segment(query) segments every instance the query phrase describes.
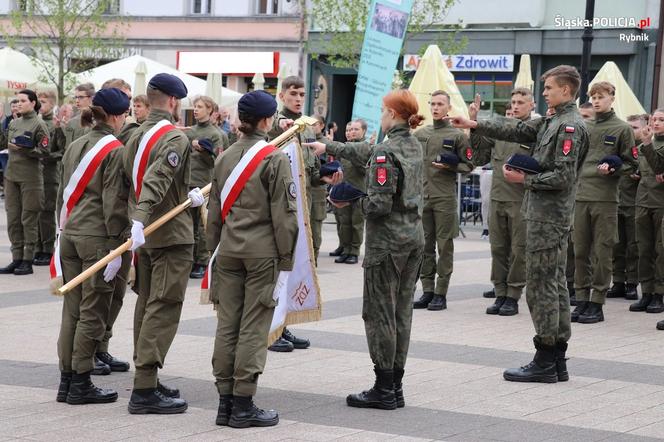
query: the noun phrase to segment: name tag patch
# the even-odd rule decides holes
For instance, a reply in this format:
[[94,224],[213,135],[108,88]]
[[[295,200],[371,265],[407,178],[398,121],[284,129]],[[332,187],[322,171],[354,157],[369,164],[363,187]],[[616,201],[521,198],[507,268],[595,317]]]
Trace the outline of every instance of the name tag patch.
[[453,148],[454,146],[454,141],[450,139],[444,139],[443,142],[443,147],[449,148]]
[[616,137],[614,136],[608,136],[608,135],[604,137],[604,144],[607,145],[611,145],[611,146],[615,145],[616,141]]

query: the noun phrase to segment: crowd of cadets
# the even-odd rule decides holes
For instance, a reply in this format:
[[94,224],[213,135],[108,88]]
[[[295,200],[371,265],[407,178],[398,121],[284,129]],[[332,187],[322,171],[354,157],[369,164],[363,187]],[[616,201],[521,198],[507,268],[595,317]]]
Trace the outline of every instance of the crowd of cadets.
[[[364,314],[377,379],[373,389],[348,397],[349,406],[387,408],[403,406],[401,387],[411,316],[403,314],[403,299],[410,299],[408,309],[445,310],[459,221],[457,175],[470,173],[474,167],[490,164],[493,170],[489,217],[493,289],[483,296],[496,298],[486,314],[515,316],[524,287],[531,292],[551,291],[550,299],[527,297],[537,331],[535,360],[528,366],[505,372],[505,379],[553,382],[567,379],[563,358],[571,332],[563,317],[582,324],[603,321],[605,298],[622,297],[636,301],[629,311],[664,312],[664,109],[649,115],[633,115],[622,121],[612,109],[616,88],[608,82],[596,82],[589,91],[590,102],[577,109],[572,100],[578,90],[578,72],[563,66],[544,74],[547,117],[532,118],[534,98],[529,88],[513,90],[508,118],[478,122],[479,97],[468,107],[470,119],[449,119],[450,97],[445,91],[434,91],[429,102],[433,123],[418,129],[421,119],[409,95],[384,98],[383,126],[394,142],[376,145],[367,138],[367,122],[355,119],[346,126],[346,144],[332,140],[323,118],[297,135],[303,149],[314,256],[318,260],[328,187],[344,180],[369,195],[359,204],[333,204],[340,246],[330,253],[336,263],[357,264],[367,224],[367,252],[364,260],[365,278],[388,288],[395,271],[381,268],[388,254],[404,278],[407,291],[418,276],[424,293],[411,304],[413,293],[394,293],[392,309],[402,322],[388,336],[372,332],[381,326]],[[12,114],[3,121],[1,144],[9,148],[9,160],[4,170],[4,191],[12,259],[0,274],[32,274],[32,265],[49,265],[56,242],[56,213],[60,231],[60,252],[65,282],[131,236],[133,251],[111,262],[105,271],[66,296],[58,350],[62,377],[57,401],[76,403],[116,401],[118,393],[93,386],[89,375],[128,370],[130,365],[107,352],[113,325],[122,305],[132,259],[137,273],[133,288],[138,294],[134,322],[135,383],[128,410],[133,413],[180,413],[188,407],[177,390],[163,385],[157,376],[176,331],[188,278],[202,278],[215,245],[233,233],[219,230],[219,187],[212,190],[207,235],[199,206],[204,202],[199,190],[210,182],[227,179],[235,163],[219,153],[229,148],[238,158],[259,139],[274,139],[303,114],[305,83],[298,77],[285,78],[279,96],[283,106],[279,113],[269,94],[247,93],[240,102],[239,130],[211,98],[203,96],[194,100],[194,126],[177,126],[181,100],[188,92],[178,78],[160,73],[149,82],[147,95],[133,97],[132,117],[127,116],[132,88],[120,79],[108,80],[96,94],[92,84],[80,84],[74,91],[76,115],[66,103],[55,112],[55,94],[22,89],[12,103]],[[217,330],[214,369],[220,396],[219,425],[275,425],[279,416],[256,408],[251,400],[265,360],[260,341],[238,342],[232,329]],[[228,248],[222,258],[226,282],[243,272],[271,281],[277,270],[288,271],[292,265],[285,240],[296,236],[289,229],[268,261],[255,261],[251,247]],[[109,136],[127,147],[107,154],[84,202],[62,207],[68,185],[84,155]],[[273,188],[257,181],[254,193],[265,192],[286,210],[272,215],[293,221],[290,188]],[[149,238],[143,238],[143,228],[189,197],[193,206]],[[230,307],[218,310],[221,325],[238,315],[261,330],[254,322],[275,306],[258,296],[253,320]],[[533,157],[554,171],[522,176],[509,167],[515,156]],[[310,346],[308,340],[295,337],[286,329],[269,350],[286,351]],[[537,260],[547,261],[562,282],[538,279]],[[412,249],[392,250],[383,243],[395,243],[383,233],[412,240]],[[321,162],[341,161],[341,171],[322,177]],[[152,145],[142,170],[137,167],[147,140],[163,133]],[[284,163],[274,160],[260,174],[281,175]],[[386,214],[403,216],[404,226],[387,226],[381,219]],[[230,297],[236,287],[254,283],[241,278],[226,287]],[[552,303],[562,323],[542,325],[552,317]],[[80,218],[83,211],[88,222],[66,223],[69,216]],[[407,230],[411,215],[422,232]],[[412,171],[422,178],[420,184],[406,180]],[[236,361],[221,360],[216,353],[231,353]],[[414,151],[420,152],[422,164],[410,163]],[[536,371],[548,363],[554,364],[553,373]],[[396,340],[387,354],[384,343]],[[562,192],[556,202],[551,190]]]

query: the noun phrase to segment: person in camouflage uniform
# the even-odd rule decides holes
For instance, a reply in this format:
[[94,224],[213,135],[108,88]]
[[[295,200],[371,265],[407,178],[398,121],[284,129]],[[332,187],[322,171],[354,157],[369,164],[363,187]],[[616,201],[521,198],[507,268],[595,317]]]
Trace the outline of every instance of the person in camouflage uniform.
[[[424,233],[422,225],[423,196],[423,176],[424,172],[422,146],[409,131],[420,125],[423,117],[417,114],[418,106],[413,94],[405,90],[396,90],[384,96],[381,126],[388,139],[369,151],[347,144],[339,146],[328,145],[327,153],[359,163],[368,160],[366,180],[368,195],[354,203],[361,209],[367,224],[365,255],[363,262],[364,274],[363,317],[370,355],[373,362],[376,379],[372,389],[347,396],[347,404],[352,407],[390,409],[404,406],[402,382],[409,344],[412,315],[411,305],[421,265],[424,242]],[[331,202],[337,207],[342,207],[349,203]]]
[[[516,153],[530,156],[533,144],[523,144],[486,138],[473,132],[469,138],[476,153],[475,164],[484,164],[490,161],[493,172],[491,192],[491,208],[489,228],[492,260],[491,271],[491,278],[496,296],[496,302],[485,310],[487,314],[497,314],[503,316],[511,316],[518,313],[518,302],[526,282],[525,265],[525,225],[522,218],[521,209],[525,189],[506,181],[502,172],[503,166],[510,156]],[[518,88],[512,91],[511,106],[514,118],[525,122],[529,121],[534,102],[532,92],[527,88]],[[470,116],[474,121],[479,110],[479,95],[469,108]]]
[[517,122],[516,126],[507,125],[497,119],[477,122],[461,117],[451,118],[456,127],[474,129],[477,134],[499,139],[521,142],[537,142],[532,155],[543,171],[539,173],[528,175],[504,166],[503,171],[507,182],[524,184],[525,189],[523,209],[526,222],[526,273],[527,301],[536,332],[533,340],[536,350],[533,361],[525,366],[504,371],[504,378],[510,381],[551,383],[568,379],[565,356],[571,332],[569,297],[565,277],[566,251],[574,207],[574,200],[578,169],[587,152],[589,140],[585,124],[579,114],[574,101],[580,82],[580,76],[574,67],[563,65],[547,71],[542,77],[544,84],[543,95],[549,107],[555,108],[554,115],[527,122]]
[[[638,299],[637,289],[638,281],[638,247],[636,236],[635,218],[636,214],[636,197],[640,176],[635,171],[629,175],[624,175],[620,177],[618,186],[619,192],[618,217],[618,241],[613,249],[613,267],[612,286],[607,292],[606,298],[624,298],[630,300]],[[642,144],[643,129],[647,124],[647,116],[639,115],[631,115],[626,119],[633,131],[636,144]]]

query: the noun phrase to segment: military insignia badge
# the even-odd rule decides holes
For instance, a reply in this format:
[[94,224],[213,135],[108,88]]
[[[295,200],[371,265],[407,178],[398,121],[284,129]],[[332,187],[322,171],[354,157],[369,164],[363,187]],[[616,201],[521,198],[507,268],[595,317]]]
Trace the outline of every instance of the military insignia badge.
[[604,137],[604,144],[607,145],[613,146],[616,142],[616,138],[617,137],[608,135]]
[[297,194],[295,185],[292,181],[288,186],[288,192],[290,196],[292,199],[296,199]]
[[43,136],[40,143],[42,147],[43,148],[49,147],[48,146],[49,141],[47,136]]
[[638,159],[638,147],[636,146],[634,146],[631,148],[631,152],[634,159]]
[[466,157],[469,161],[472,160],[473,154],[472,150],[469,146],[469,148],[466,148]]
[[450,139],[444,139],[443,142],[443,147],[448,148],[453,148],[454,144],[454,141]]
[[565,128],[565,132],[568,133],[573,133],[575,132],[575,128],[572,126],[566,126]]
[[376,180],[379,185],[383,186],[387,181],[387,169],[384,167],[378,167],[376,171]]
[[572,148],[572,140],[570,139],[566,139],[565,141],[564,139],[562,150],[563,154],[566,156],[571,152]]
[[386,163],[386,156],[384,155],[378,155],[376,158],[376,162],[379,163]]
[[174,168],[178,166],[179,162],[179,156],[176,152],[172,151],[167,154],[167,160],[170,165]]

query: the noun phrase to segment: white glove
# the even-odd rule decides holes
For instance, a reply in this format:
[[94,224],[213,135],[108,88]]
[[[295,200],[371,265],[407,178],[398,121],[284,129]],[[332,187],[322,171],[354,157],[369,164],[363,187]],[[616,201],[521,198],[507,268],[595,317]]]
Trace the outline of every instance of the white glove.
[[112,260],[106,267],[103,273],[103,277],[105,282],[109,282],[115,277],[121,266],[122,262],[122,256],[120,255]]
[[205,198],[201,192],[200,188],[196,187],[189,192],[188,195],[192,202],[191,205],[192,208],[198,207],[204,204]]
[[145,239],[143,231],[144,227],[140,221],[132,220],[133,224],[131,230],[131,241],[132,239],[131,251],[134,251],[145,243]]

